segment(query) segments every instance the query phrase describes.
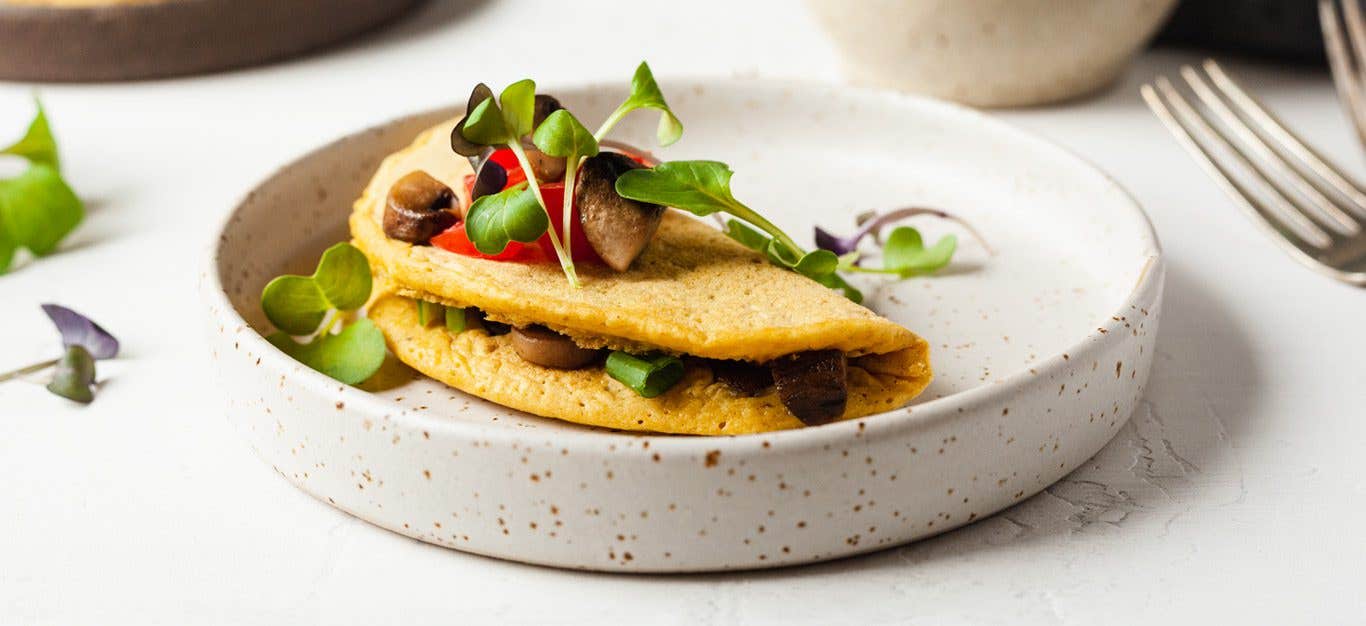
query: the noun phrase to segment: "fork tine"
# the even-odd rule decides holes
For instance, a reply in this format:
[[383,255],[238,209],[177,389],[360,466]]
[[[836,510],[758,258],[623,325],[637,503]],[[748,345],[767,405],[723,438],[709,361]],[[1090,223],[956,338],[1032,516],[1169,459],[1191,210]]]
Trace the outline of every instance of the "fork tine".
[[[1257,180],[1267,195],[1285,204],[1279,213],[1268,208],[1219,162],[1208,151],[1194,136],[1187,124],[1197,129],[1204,140],[1222,143],[1233,156],[1251,170],[1251,165],[1204,121],[1164,77],[1159,76],[1156,80],[1157,87],[1171,104],[1170,109],[1151,85],[1144,85],[1140,91],[1147,104],[1178,142],[1226,193],[1241,208],[1258,224],[1267,229],[1276,240],[1285,242],[1281,226],[1291,231],[1291,235],[1315,248],[1325,249],[1331,246],[1332,240],[1329,235],[1292,208],[1268,182],[1254,175],[1252,180]],[[1181,114],[1179,119],[1173,107]]]
[[1352,60],[1334,0],[1319,0],[1319,15],[1331,72],[1342,107],[1362,140],[1366,142],[1366,116],[1363,112],[1362,101],[1361,76]]
[[[1366,33],[1366,22],[1363,18],[1363,11],[1359,0],[1342,0],[1342,16],[1354,55],[1353,59],[1357,72],[1358,79],[1366,75]],[[1362,94],[1358,90],[1358,95]]]
[[[1252,166],[1265,178],[1274,184],[1278,178],[1283,185],[1288,185],[1303,198],[1308,200],[1312,208],[1306,208],[1295,203],[1301,211],[1325,226],[1336,229],[1344,235],[1355,235],[1361,231],[1361,226],[1334,204],[1303,177],[1296,172],[1220,98],[1202,77],[1191,66],[1182,66],[1180,73],[1199,98],[1224,124],[1225,129],[1233,133],[1256,158]],[[1283,193],[1288,199],[1291,195]]]
[[[1245,90],[1215,62],[1211,59],[1201,64],[1213,82],[1258,128],[1272,137],[1286,151],[1299,160],[1306,170],[1350,201],[1349,207],[1361,217],[1366,217],[1366,193],[1360,184],[1354,181],[1310,147],[1297,135],[1292,132]],[[1366,143],[1366,121],[1357,129]],[[1362,108],[1353,108],[1349,116]],[[1334,72],[1335,77],[1344,73]]]

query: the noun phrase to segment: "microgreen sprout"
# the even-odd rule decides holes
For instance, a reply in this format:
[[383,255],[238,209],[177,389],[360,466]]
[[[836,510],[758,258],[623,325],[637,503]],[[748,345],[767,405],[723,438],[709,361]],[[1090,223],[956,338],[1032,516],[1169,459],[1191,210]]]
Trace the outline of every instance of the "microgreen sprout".
[[[541,231],[546,233],[571,286],[577,288],[579,283],[573,263],[556,232],[547,228],[550,214],[533,171],[522,144],[522,137],[533,131],[535,102],[535,83],[528,78],[507,86],[496,101],[491,95],[485,97],[467,113],[466,117],[457,126],[452,135],[452,148],[463,155],[467,144],[482,146],[505,146],[513,152],[524,171],[528,172],[527,182],[535,200],[545,214],[547,227]],[[469,232],[472,240],[479,247],[478,235]],[[477,86],[471,97],[481,96],[481,90]],[[485,242],[486,249],[493,242]]]
[[677,141],[681,136],[684,127],[669,107],[647,63],[642,61],[633,75],[630,95],[604,122],[594,136],[597,141],[601,142],[617,123],[632,111],[643,108],[650,108],[660,111],[660,118],[657,130],[657,140],[661,146],[667,146]]
[[918,216],[929,216],[954,222],[963,228],[989,252],[992,250],[974,227],[963,219],[941,210],[917,207],[909,207],[881,213],[871,212],[861,214],[858,218],[858,228],[848,236],[842,237],[833,234],[818,226],[814,230],[815,244],[820,248],[830,250],[840,255],[848,254],[857,250],[861,241],[870,235],[877,243],[882,244],[881,232],[883,228],[895,222]]
[[[262,308],[268,319],[280,330],[266,337],[269,342],[298,361],[341,382],[354,385],[366,380],[378,370],[385,357],[384,335],[370,320],[360,317],[347,324],[346,317],[352,317],[368,301],[372,287],[371,269],[364,254],[349,243],[338,243],[324,252],[311,276],[283,275],[271,280],[263,290],[261,298]],[[296,336],[305,338],[301,343]]]
[[771,262],[799,273],[829,287],[839,289],[852,300],[861,302],[862,294],[836,274],[839,264],[837,254],[827,250],[806,251],[781,229],[757,212],[734,198],[729,184],[733,173],[726,164],[714,161],[674,161],[662,163],[650,169],[637,169],[625,173],[617,179],[615,188],[618,194],[626,198],[673,207],[701,216],[725,213],[737,218],[726,222],[724,232],[739,243],[764,254]]
[[[538,149],[548,155],[566,159],[562,213],[562,237],[564,242],[570,242],[571,238],[575,181],[579,167],[584,159],[598,155],[599,147],[596,139],[568,110],[560,109],[551,113],[534,132],[533,140]],[[566,254],[572,265],[572,246],[566,246]]]
[[[944,211],[926,208],[910,207],[879,213],[861,214],[858,219],[859,226],[850,236],[838,237],[819,227],[815,227],[815,241],[819,247],[841,255],[840,271],[897,275],[903,278],[930,273],[947,265],[957,247],[957,238],[953,235],[944,236],[932,246],[926,247],[919,231],[909,226],[898,226],[884,239],[881,234],[884,228],[898,221],[918,216],[930,216],[954,222],[964,229],[990,254],[992,250],[974,227],[964,220]],[[869,236],[882,248],[883,268],[872,268],[860,264],[859,244]]]
[[28,165],[27,169],[15,178],[0,179],[0,274],[8,270],[18,249],[25,248],[36,257],[52,253],[61,241],[77,227],[84,217],[84,205],[62,178],[57,148],[42,103],[35,98],[37,111],[24,136],[9,146],[0,149],[0,154],[25,159]]
[[102,327],[74,310],[56,304],[43,304],[42,309],[52,321],[61,335],[64,351],[61,357],[33,364],[0,374],[0,382],[38,373],[49,368],[55,369],[52,378],[46,388],[54,394],[85,404],[94,400],[93,387],[95,383],[95,360],[115,358],[119,350],[119,342]]
[[[586,159],[599,154],[599,144],[614,127],[631,112],[645,108],[658,110],[661,115],[656,137],[661,145],[673,144],[682,134],[682,125],[670,109],[647,63],[642,62],[634,73],[629,96],[603,123],[594,134],[565,109],[552,111],[537,127],[535,123],[535,83],[528,78],[509,85],[495,101],[492,90],[481,83],[473,89],[467,105],[467,114],[452,131],[451,144],[453,151],[473,159],[487,146],[505,146],[513,152],[524,171],[532,172],[521,138],[530,133],[535,147],[548,156],[566,158],[562,220],[558,232],[547,223],[533,238],[530,231],[537,223],[527,212],[523,203],[506,198],[484,206],[480,218],[487,221],[477,227],[474,223],[474,207],[480,206],[477,200],[472,207],[466,230],[475,247],[485,254],[497,254],[511,241],[534,242],[542,233],[547,234],[571,286],[577,288],[579,284],[569,243],[572,235],[574,190],[579,168]],[[527,175],[529,193],[548,218],[550,214],[535,176]],[[531,239],[518,239],[514,234]]]
[[476,249],[485,254],[495,255],[503,251],[511,241],[526,243],[535,242],[549,227],[548,215],[526,184],[520,184],[494,194],[482,196],[471,205],[466,218],[466,232]]

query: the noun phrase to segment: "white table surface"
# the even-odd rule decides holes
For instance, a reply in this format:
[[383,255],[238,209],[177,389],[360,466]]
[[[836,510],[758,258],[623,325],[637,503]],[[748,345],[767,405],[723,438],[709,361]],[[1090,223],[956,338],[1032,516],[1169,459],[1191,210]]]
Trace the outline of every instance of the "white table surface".
[[[53,300],[87,312],[124,340],[124,358],[100,367],[106,383],[91,407],[77,407],[28,382],[0,385],[0,624],[328,624],[529,623],[746,624],[841,623],[861,624],[1356,623],[1366,618],[1366,475],[1357,467],[1366,445],[1366,331],[1362,292],[1299,268],[1262,237],[1178,149],[1138,100],[1136,85],[1198,57],[1172,52],[1149,53],[1106,96],[1063,106],[997,114],[1074,149],[1115,176],[1149,210],[1169,257],[1166,311],[1149,395],[1126,429],[1088,466],[1020,506],[951,534],[874,555],[796,569],[712,576],[634,577],[565,572],[491,560],[437,548],[371,527],[298,492],[253,456],[226,421],[206,364],[195,279],[213,226],[242,192],[283,162],[342,134],[400,114],[460,100],[477,79],[498,85],[530,74],[546,85],[584,80],[624,81],[643,56],[667,82],[667,75],[769,76],[840,80],[834,51],[800,5],[691,1],[684,3],[532,2],[437,3],[383,33],[320,55],[271,67],[182,80],[99,86],[51,86],[42,88],[72,182],[89,203],[89,217],[59,253],[0,278],[0,370],[56,355],[55,336],[36,305]],[[1277,111],[1355,173],[1363,173],[1363,154],[1341,116],[1324,72],[1229,62]],[[18,133],[30,114],[29,85],[0,84],[0,136]],[[552,48],[558,29],[593,33]]]

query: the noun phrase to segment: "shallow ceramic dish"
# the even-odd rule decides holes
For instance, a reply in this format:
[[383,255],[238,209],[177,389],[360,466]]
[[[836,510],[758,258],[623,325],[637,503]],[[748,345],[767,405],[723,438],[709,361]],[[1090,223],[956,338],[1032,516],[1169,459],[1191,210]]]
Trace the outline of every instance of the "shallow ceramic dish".
[[[953,209],[979,225],[995,254],[966,239],[952,267],[934,278],[864,284],[868,305],[930,339],[937,379],[912,406],[883,415],[807,429],[738,437],[694,438],[614,433],[528,416],[464,395],[400,368],[368,391],[341,385],[294,362],[264,341],[258,297],[263,284],[282,271],[307,272],[324,246],[345,238],[349,206],[384,155],[409,143],[420,130],[454,114],[453,109],[414,115],[344,138],[289,165],[248,194],[226,220],[202,279],[213,354],[231,416],[259,455],[291,482],[327,503],[395,532],[455,549],[532,563],[596,570],[658,572],[770,567],[839,557],[915,540],[982,518],[1041,490],[1092,456],[1124,424],[1147,382],[1161,302],[1163,267],[1151,226],[1129,196],[1105,176],[1059,148],[965,109],[917,98],[828,86],[768,82],[661,81],[687,129],[682,141],[661,154],[668,158],[722,158],[735,167],[735,192],[794,233],[808,234],[814,222],[846,231],[859,211],[913,203]],[[582,119],[600,119],[624,96],[621,87],[549,88]],[[623,124],[623,137],[648,146],[653,126],[644,114]],[[931,237],[947,226],[921,222]]]
[[110,81],[144,79],[201,73],[251,65],[295,56],[373,29],[417,5],[420,0],[107,0],[0,0],[0,79],[26,81]]

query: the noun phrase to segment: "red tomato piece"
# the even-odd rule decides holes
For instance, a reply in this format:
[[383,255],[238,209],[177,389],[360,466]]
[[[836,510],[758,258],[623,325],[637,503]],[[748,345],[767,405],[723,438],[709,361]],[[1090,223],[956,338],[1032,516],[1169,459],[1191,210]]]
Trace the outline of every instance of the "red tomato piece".
[[480,252],[468,238],[463,221],[454,225],[431,239],[431,244],[444,250],[457,254],[478,258],[502,261],[513,261],[531,263],[547,262],[554,259],[553,251],[548,258],[540,246],[520,243],[515,241],[509,243],[501,253],[490,255]]
[[[580,262],[602,264],[601,260],[584,235],[579,223],[580,218],[577,206],[572,207],[571,239],[570,248],[576,265]],[[559,235],[562,231],[562,224],[564,193],[564,183],[548,183],[540,186],[549,213],[552,229]],[[551,259],[556,258],[549,236],[544,234],[537,242]]]
[[[468,238],[462,221],[431,239],[432,245],[456,254],[492,260],[532,263],[558,262],[549,234],[542,235],[534,244],[511,242],[500,254],[490,255],[480,252]],[[571,207],[572,215],[570,250],[576,263],[602,264],[601,260],[584,235],[579,225],[578,207]],[[565,188],[562,182],[540,184],[542,196],[547,206],[551,227],[557,235],[561,232]],[[493,152],[488,159],[507,169],[508,179],[504,189],[524,183],[527,178],[511,149],[503,148]],[[467,174],[464,181],[466,196],[471,195],[476,176]]]

